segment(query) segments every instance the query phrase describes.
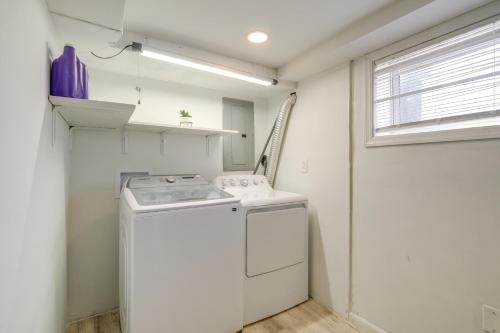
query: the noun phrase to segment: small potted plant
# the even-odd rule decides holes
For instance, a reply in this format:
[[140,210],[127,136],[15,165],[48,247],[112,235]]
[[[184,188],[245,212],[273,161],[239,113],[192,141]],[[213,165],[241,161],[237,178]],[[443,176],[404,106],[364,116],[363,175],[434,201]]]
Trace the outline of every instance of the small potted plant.
[[192,116],[188,111],[184,110],[180,110],[180,125],[183,126],[192,126],[193,122],[192,121]]

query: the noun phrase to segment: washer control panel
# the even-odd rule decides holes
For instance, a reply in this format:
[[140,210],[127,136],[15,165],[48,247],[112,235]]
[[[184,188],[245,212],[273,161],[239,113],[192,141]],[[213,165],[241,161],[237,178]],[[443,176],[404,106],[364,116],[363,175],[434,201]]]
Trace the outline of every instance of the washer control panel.
[[214,182],[217,187],[221,189],[236,188],[253,188],[257,187],[266,188],[271,188],[266,177],[262,175],[226,175],[224,176],[220,176],[215,179]]

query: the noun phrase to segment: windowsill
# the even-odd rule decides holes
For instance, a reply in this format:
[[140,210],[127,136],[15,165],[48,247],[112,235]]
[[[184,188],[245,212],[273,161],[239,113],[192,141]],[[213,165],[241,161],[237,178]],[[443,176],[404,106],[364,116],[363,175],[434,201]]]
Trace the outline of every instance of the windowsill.
[[488,126],[452,129],[442,129],[424,132],[397,134],[388,134],[368,137],[365,144],[368,147],[389,146],[428,143],[447,142],[476,140],[493,139],[500,138],[500,125],[496,125],[492,126]]

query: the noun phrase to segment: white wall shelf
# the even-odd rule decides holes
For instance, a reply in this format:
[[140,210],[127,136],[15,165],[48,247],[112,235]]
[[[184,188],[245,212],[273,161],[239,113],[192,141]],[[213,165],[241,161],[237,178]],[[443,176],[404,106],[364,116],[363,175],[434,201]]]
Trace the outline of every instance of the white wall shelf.
[[161,142],[161,153],[165,156],[167,152],[166,149],[167,145],[166,143],[168,134],[181,135],[187,135],[204,136],[206,139],[206,149],[207,155],[210,155],[210,138],[215,137],[220,137],[224,135],[237,134],[240,132],[234,130],[214,129],[209,128],[193,127],[175,125],[152,123],[134,122],[130,122],[124,126],[122,140],[122,151],[125,155],[128,150],[128,131],[141,131],[159,133]]
[[239,132],[232,130],[216,129],[196,127],[192,127],[173,125],[162,124],[148,123],[135,122],[131,122],[126,125],[127,130],[145,131],[159,133],[186,135],[210,136],[217,135],[237,134]]
[[[161,153],[166,155],[166,147],[167,135],[171,134],[178,135],[189,135],[202,136],[206,137],[206,146],[207,154],[210,155],[210,138],[239,133],[238,131],[230,130],[195,127],[188,127],[175,125],[154,123],[132,122],[128,122],[135,109],[135,105],[111,102],[70,98],[55,96],[49,96],[49,100],[53,107],[53,121],[55,121],[55,114],[59,113],[63,119],[67,122],[70,127],[90,129],[122,129],[122,151],[125,155],[128,150],[128,131],[138,131],[158,133],[161,135]],[[53,126],[53,144],[55,141],[55,126]]]
[[123,127],[128,121],[135,109],[135,105],[111,102],[90,100],[53,96],[49,96],[49,100],[53,106],[54,110],[57,111],[68,124],[69,126],[74,127],[107,128],[114,129]]

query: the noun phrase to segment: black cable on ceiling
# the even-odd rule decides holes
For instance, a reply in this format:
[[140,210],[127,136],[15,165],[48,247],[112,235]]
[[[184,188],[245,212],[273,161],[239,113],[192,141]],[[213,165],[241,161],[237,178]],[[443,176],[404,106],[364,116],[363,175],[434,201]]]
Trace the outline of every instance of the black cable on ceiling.
[[141,50],[142,52],[142,44],[134,42],[133,43],[125,46],[117,53],[111,56],[106,57],[100,56],[91,51],[90,52],[92,55],[100,59],[104,59],[105,60],[113,58],[119,55],[128,48],[132,48],[135,49],[140,52]]

